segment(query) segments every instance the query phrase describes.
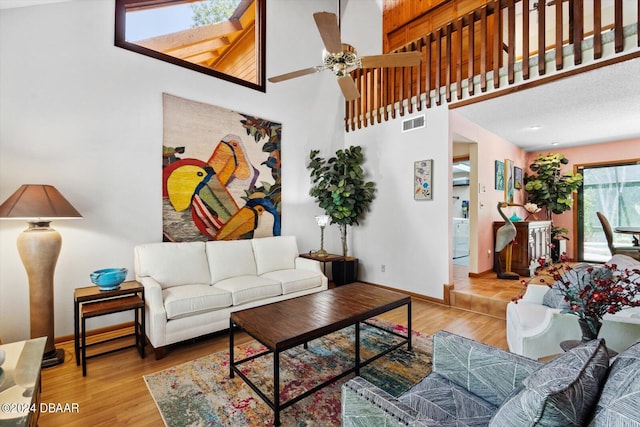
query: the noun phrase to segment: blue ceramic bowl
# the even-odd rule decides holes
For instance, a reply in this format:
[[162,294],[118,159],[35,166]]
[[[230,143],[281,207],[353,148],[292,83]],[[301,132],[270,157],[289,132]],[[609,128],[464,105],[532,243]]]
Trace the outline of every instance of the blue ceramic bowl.
[[118,289],[121,283],[125,280],[128,270],[125,268],[107,268],[94,271],[90,275],[91,281],[96,285],[102,290],[113,290]]

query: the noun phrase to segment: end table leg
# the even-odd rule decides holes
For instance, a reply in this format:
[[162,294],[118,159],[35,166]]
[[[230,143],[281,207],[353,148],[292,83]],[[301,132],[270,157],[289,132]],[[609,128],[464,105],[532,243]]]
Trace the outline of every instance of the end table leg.
[[411,351],[412,349],[412,337],[411,308],[411,301],[409,301],[407,305],[407,312],[408,320],[407,318],[408,330],[408,350]]
[[80,351],[79,338],[80,340],[79,333],[79,303],[76,301],[74,301],[74,343],[75,351],[76,365],[79,366],[80,364]]
[[86,376],[86,324],[86,320],[83,316],[82,319],[81,324],[82,322],[81,331],[81,338],[82,342],[81,347],[81,360],[83,377]]
[[230,378],[234,378],[234,371],[233,367],[234,361],[234,323],[230,318],[229,339],[229,354]]

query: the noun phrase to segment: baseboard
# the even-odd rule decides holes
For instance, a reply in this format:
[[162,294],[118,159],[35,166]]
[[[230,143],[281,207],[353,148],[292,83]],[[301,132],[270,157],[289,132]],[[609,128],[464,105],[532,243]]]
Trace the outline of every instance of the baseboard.
[[362,281],[358,282],[363,283],[370,285],[389,290],[406,294],[414,298],[433,303],[443,305],[448,305],[445,300],[432,297],[404,290],[391,287],[370,282]]

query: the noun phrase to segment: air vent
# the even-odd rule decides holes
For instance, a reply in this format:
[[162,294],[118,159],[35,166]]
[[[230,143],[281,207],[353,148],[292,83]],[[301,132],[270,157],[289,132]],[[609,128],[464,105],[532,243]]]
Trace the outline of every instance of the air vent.
[[424,128],[426,125],[425,115],[420,116],[408,119],[402,121],[402,132],[405,132],[421,128]]

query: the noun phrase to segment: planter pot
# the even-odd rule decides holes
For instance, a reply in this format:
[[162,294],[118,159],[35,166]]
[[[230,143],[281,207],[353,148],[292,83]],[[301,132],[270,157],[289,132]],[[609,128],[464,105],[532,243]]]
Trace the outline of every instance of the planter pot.
[[560,259],[560,255],[566,251],[567,244],[567,240],[565,239],[553,239],[552,241],[553,247],[551,247],[551,257],[554,262],[558,262]]
[[598,319],[589,319],[591,320],[577,319],[581,330],[582,335],[581,342],[587,342],[597,338],[602,324]]
[[332,263],[332,272],[333,280],[336,286],[352,283],[357,281],[358,269],[358,258],[349,258],[351,259],[334,261]]

